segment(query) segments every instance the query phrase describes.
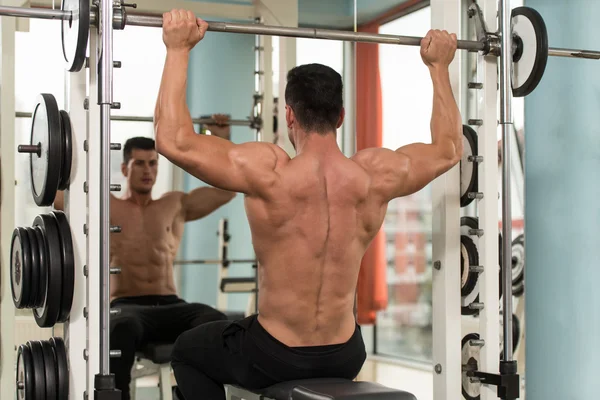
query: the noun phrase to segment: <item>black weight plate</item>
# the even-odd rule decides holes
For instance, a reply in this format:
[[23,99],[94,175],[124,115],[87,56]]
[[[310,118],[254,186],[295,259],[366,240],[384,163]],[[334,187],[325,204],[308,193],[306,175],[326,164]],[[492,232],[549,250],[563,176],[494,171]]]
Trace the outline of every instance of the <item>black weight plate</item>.
[[521,297],[524,293],[524,279],[517,284],[518,285],[513,286],[513,296],[519,298],[517,297]]
[[512,86],[513,96],[518,97],[523,97],[529,94],[535,89],[542,79],[546,67],[548,56],[548,36],[545,23],[541,15],[534,9],[527,7],[517,7],[512,10],[511,20],[513,39],[516,45],[516,51],[513,56],[512,71]]
[[[464,231],[461,229],[462,236],[470,236],[466,234],[468,231],[468,229],[478,229],[478,219],[474,217],[464,216],[466,217],[461,217],[460,223],[461,227],[465,227]],[[479,302],[479,294],[477,294],[475,298],[465,306],[461,306],[461,315],[469,315],[471,316],[479,314],[479,310],[468,307],[468,305],[474,302]]]
[[74,256],[72,238],[70,226],[67,218],[64,212],[60,211],[54,211],[49,214],[54,218],[58,230],[61,243],[62,273],[62,287],[61,308],[58,320],[58,322],[66,322],[69,317],[72,305],[74,286]]
[[45,341],[40,341],[42,348],[44,359],[45,373],[45,377],[46,399],[50,399],[54,400],[57,399],[57,388],[58,384],[57,371],[56,363],[52,346],[49,342],[44,340]]
[[87,45],[90,26],[90,4],[89,0],[62,0],[61,10],[71,12],[71,18],[63,20],[61,32],[63,53],[69,72],[77,72],[81,70],[85,62]]
[[32,115],[31,137],[30,144],[40,146],[40,154],[31,153],[30,157],[31,190],[36,204],[41,207],[50,206],[55,198],[59,182],[60,174],[62,166],[62,154],[60,118],[59,108],[55,99],[51,94],[40,94],[36,100],[36,105]]
[[38,225],[33,228],[38,240],[38,246],[40,254],[40,265],[39,282],[37,296],[35,306],[37,308],[44,306],[48,284],[47,274],[48,266],[48,259],[49,257],[47,249],[47,243],[43,231]]
[[40,264],[40,260],[39,247],[37,242],[37,238],[34,231],[31,227],[24,228],[27,234],[30,246],[31,256],[31,274],[30,295],[28,304],[26,308],[31,308],[35,307],[35,303],[39,290]]
[[512,243],[512,283],[514,288],[523,278],[525,266],[525,255],[524,240],[524,236],[525,235],[521,234],[514,239]]
[[68,360],[66,348],[63,339],[59,337],[53,337],[49,339],[49,341],[53,348],[55,356],[58,386],[57,395],[57,400],[68,400],[69,394],[69,377]]
[[465,297],[472,293],[476,286],[479,277],[479,273],[470,271],[469,266],[479,266],[479,257],[476,245],[470,237],[461,234],[461,249],[464,249],[465,254],[461,251],[461,264],[463,264],[463,273],[467,274],[463,278],[461,288],[461,297]]
[[34,399],[35,387],[33,364],[31,350],[26,344],[21,344],[18,349],[17,358],[16,380],[17,400],[29,400]]
[[45,381],[46,377],[44,369],[45,367],[42,347],[40,341],[28,341],[27,344],[31,350],[32,358],[33,371],[34,383],[34,393],[33,400],[42,399],[46,399],[46,383]]
[[11,285],[12,296],[15,307],[19,309],[26,308],[30,301],[31,293],[32,266],[30,245],[26,231],[22,228],[18,227],[14,229],[11,242],[11,257],[10,261]]
[[[481,346],[469,346],[469,340],[479,340],[480,338],[479,334],[475,333],[470,333],[463,337],[461,344],[461,362],[463,366],[468,366],[477,371],[479,367]],[[465,399],[470,400],[476,400],[480,399],[480,395],[481,383],[472,383],[466,371],[463,370],[462,375],[462,394]]]
[[70,179],[72,163],[72,127],[69,114],[66,111],[62,110],[60,112],[63,143],[63,161],[60,180],[58,188],[60,190],[66,190],[70,183]]
[[44,303],[43,307],[34,310],[33,315],[39,327],[51,327],[55,325],[59,317],[62,289],[62,252],[59,232],[53,217],[47,214],[41,214],[36,217],[33,224],[35,226],[40,226],[46,239],[46,244],[48,259],[48,267],[46,271],[48,284]]
[[478,155],[478,145],[476,132],[469,126],[463,124],[463,153],[460,165],[460,185],[461,189],[460,206],[465,207],[471,203],[474,199],[468,197],[469,193],[476,192],[478,191],[478,163],[469,161],[469,157]]

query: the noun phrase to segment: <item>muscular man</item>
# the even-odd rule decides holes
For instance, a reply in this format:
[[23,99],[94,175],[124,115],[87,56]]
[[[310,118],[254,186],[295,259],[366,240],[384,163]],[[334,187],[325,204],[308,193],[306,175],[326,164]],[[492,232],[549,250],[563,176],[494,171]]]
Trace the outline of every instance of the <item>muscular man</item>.
[[316,64],[300,66],[289,71],[287,79],[285,125],[298,155],[292,159],[278,146],[267,143],[234,144],[216,137],[195,135],[185,100],[189,52],[204,36],[208,25],[188,11],[175,10],[163,16],[163,36],[167,53],[155,114],[155,130],[158,152],[203,181],[220,188],[243,193],[255,251],[259,261],[259,314],[234,322],[221,321],[208,323],[183,333],[176,342],[172,362],[179,388],[187,399],[224,399],[223,383],[239,384],[251,389],[263,388],[282,381],[323,377],[355,378],[366,358],[363,340],[353,312],[354,297],[361,260],[369,244],[381,227],[390,200],[416,192],[458,163],[462,154],[462,122],[451,88],[448,69],[456,50],[456,36],[440,31],[430,31],[422,41],[421,54],[430,71],[434,89],[431,144],[415,143],[395,150],[371,148],[360,151],[350,158],[345,157],[336,144],[336,130],[343,122],[344,114],[341,76],[330,68]]
[[[186,330],[204,323],[227,319],[223,313],[204,304],[188,303],[177,296],[173,272],[173,263],[183,235],[185,222],[197,220],[208,215],[229,201],[236,195],[232,192],[210,187],[201,187],[186,194],[181,192],[168,192],[158,199],[152,199],[152,190],[157,178],[158,158],[153,138],[135,137],[126,141],[123,150],[122,172],[127,179],[127,190],[121,198],[111,196],[110,217],[111,224],[122,227],[122,232],[111,235],[110,261],[112,266],[121,268],[121,274],[111,275],[111,308],[121,308],[121,314],[110,317],[110,348],[121,350],[121,357],[110,359],[110,369],[115,375],[117,388],[121,390],[123,400],[130,399],[129,386],[135,352],[141,349],[149,342],[174,342],[179,335]],[[229,128],[221,126],[210,126],[212,134],[228,138]],[[60,192],[55,202],[55,208],[63,209],[64,196]],[[222,116],[214,116],[219,123],[224,122]]]

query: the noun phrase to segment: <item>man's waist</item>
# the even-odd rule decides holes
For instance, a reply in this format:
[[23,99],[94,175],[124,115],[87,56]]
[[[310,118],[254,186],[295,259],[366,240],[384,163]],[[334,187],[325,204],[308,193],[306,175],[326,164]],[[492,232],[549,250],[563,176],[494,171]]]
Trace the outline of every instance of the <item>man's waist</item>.
[[169,305],[185,302],[176,295],[144,295],[142,296],[121,296],[116,298],[111,301],[111,307],[114,307],[116,305],[129,305],[150,306],[154,306]]

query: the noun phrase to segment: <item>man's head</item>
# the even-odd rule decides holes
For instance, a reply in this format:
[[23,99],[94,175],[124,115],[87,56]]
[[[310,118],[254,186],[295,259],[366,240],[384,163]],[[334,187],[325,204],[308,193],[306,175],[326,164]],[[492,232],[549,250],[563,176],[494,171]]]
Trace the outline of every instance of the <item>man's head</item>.
[[286,121],[290,138],[295,147],[294,137],[298,130],[306,134],[315,133],[323,135],[333,133],[341,126],[344,117],[343,96],[343,85],[341,75],[331,68],[320,64],[309,64],[296,67],[289,71],[287,77],[287,84],[285,93],[286,109]]
[[155,140],[144,137],[134,137],[127,140],[123,148],[123,154],[122,173],[127,179],[128,186],[130,191],[142,194],[150,193],[156,180],[158,163],[158,154],[155,148]]

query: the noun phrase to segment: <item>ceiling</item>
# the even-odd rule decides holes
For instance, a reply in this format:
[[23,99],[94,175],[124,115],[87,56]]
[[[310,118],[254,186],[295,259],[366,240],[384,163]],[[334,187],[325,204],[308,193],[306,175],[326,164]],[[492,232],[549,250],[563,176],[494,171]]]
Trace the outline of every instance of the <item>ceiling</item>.
[[[354,25],[354,4],[355,0],[298,0],[299,22],[299,26],[310,27],[319,27],[335,29],[351,29]],[[408,0],[356,0],[357,14],[357,21],[359,25],[363,23],[368,22]],[[252,4],[252,0],[203,0],[217,3],[238,4]]]

